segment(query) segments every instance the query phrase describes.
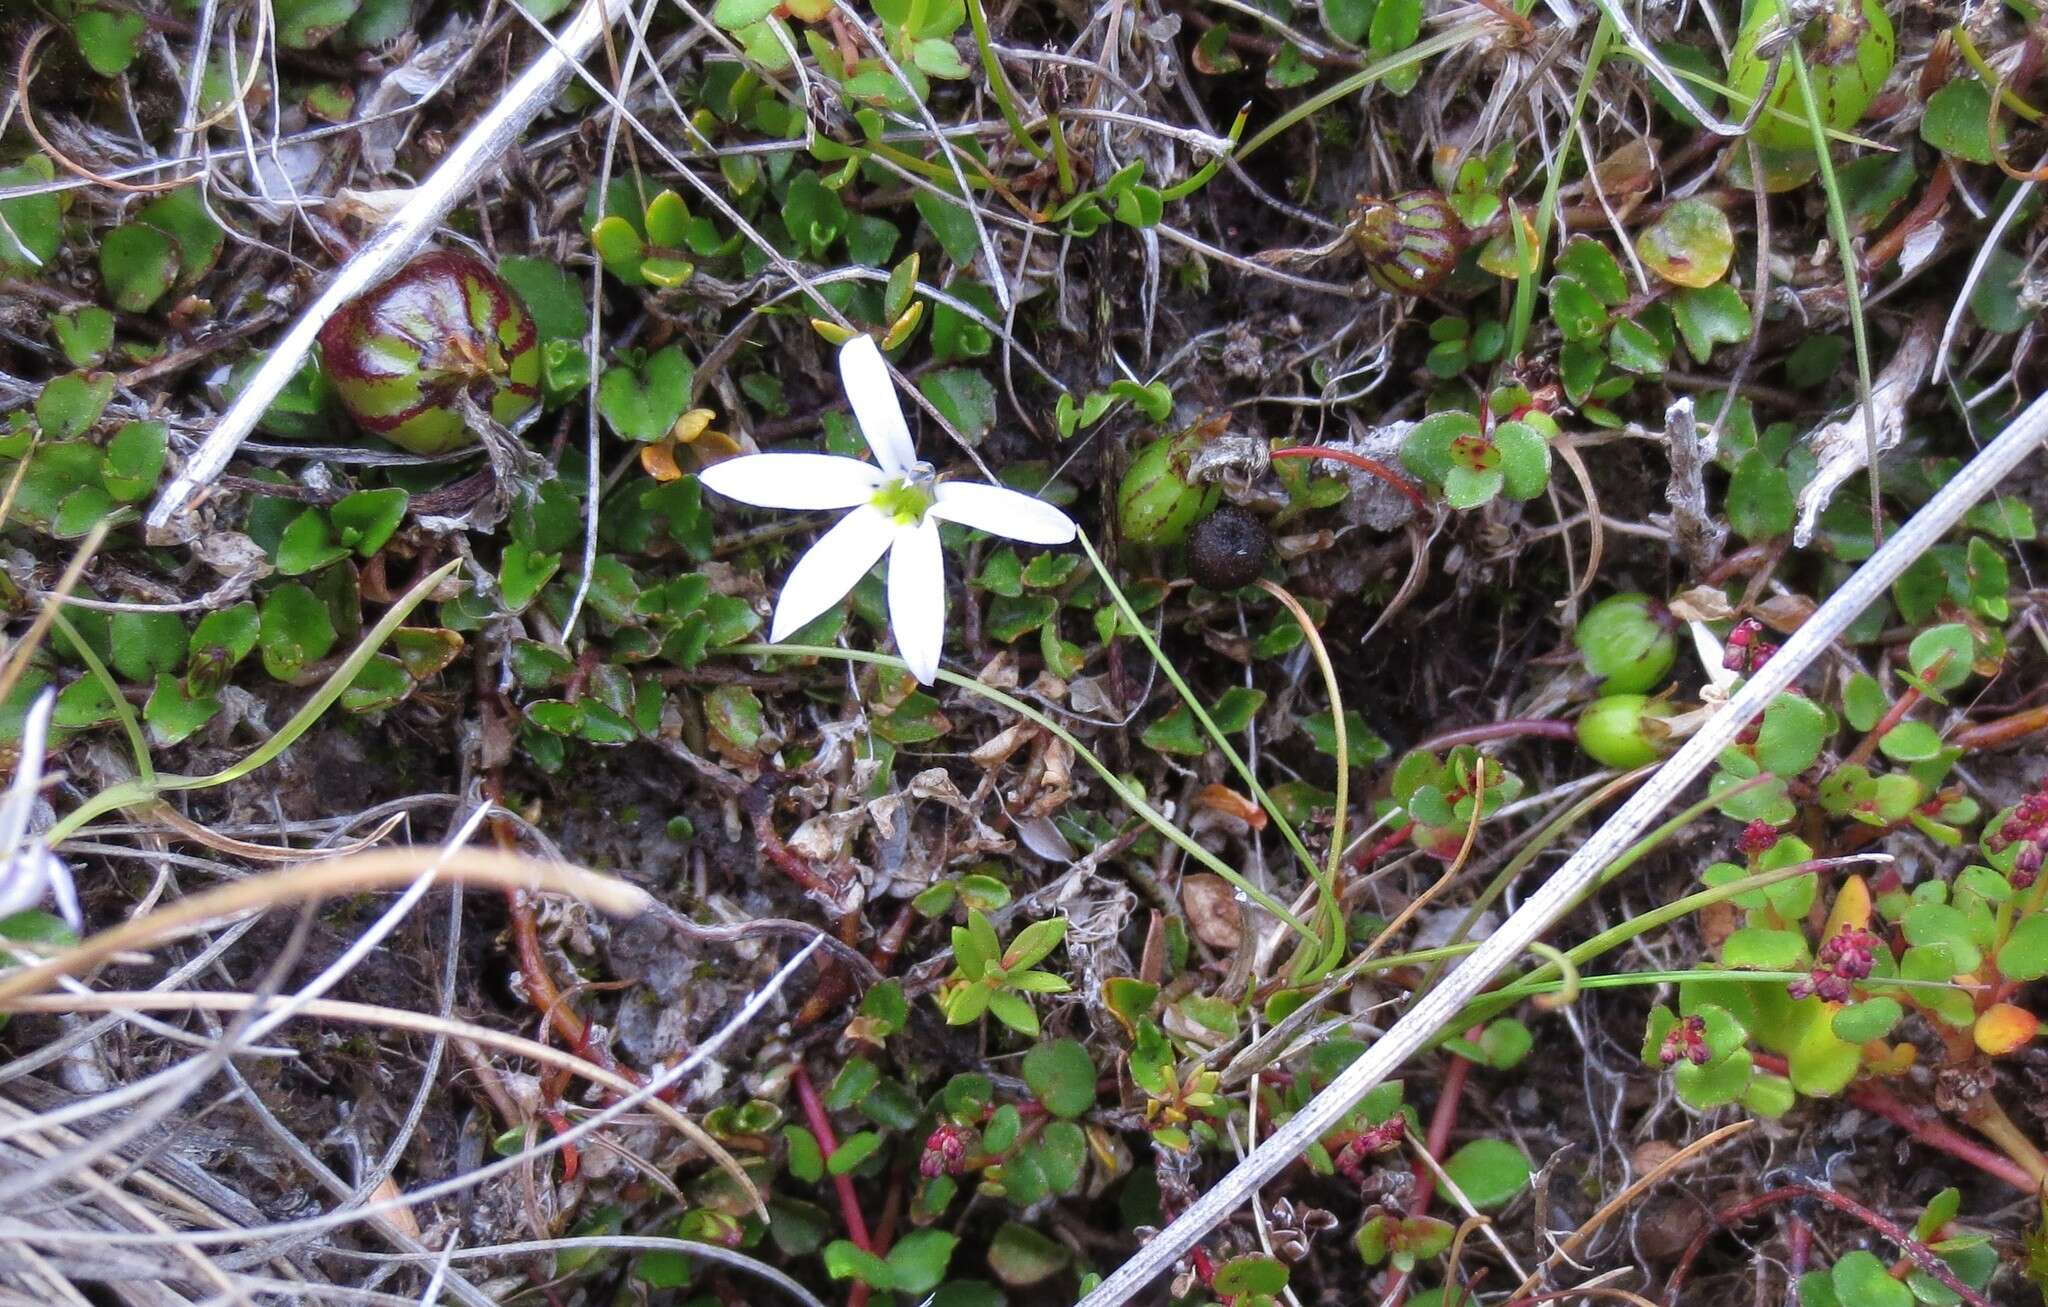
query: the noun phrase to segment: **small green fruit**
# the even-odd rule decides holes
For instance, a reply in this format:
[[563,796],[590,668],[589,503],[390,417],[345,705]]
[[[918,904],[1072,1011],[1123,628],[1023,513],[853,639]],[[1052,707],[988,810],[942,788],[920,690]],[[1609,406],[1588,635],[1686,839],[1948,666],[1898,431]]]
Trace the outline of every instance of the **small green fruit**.
[[1576,728],[1578,741],[1585,754],[1603,765],[1625,771],[1656,761],[1664,752],[1664,735],[1652,719],[1670,715],[1667,706],[1642,694],[1610,694],[1592,703],[1579,718]]
[[1631,592],[1613,595],[1595,605],[1579,623],[1573,639],[1593,674],[1602,678],[1602,690],[1608,693],[1631,693],[1651,690],[1661,682],[1676,659],[1677,643],[1668,610],[1645,594]]
[[[1895,64],[1896,48],[1893,24],[1877,0],[1838,0],[1805,24],[1797,37],[1815,96],[1817,115],[1824,126],[1843,131],[1856,123],[1876,97]],[[1766,40],[1779,32],[1783,14],[1779,0],[1755,0],[1729,60],[1729,82],[1745,99],[1737,103],[1738,110],[1762,92],[1774,54]],[[1765,112],[1754,126],[1749,136],[1765,149],[1812,148],[1806,103],[1790,60],[1782,63],[1767,104],[1785,116]]]
[[1201,436],[1191,432],[1156,440],[1139,451],[1120,485],[1117,501],[1118,517],[1122,538],[1129,543],[1152,546],[1175,545],[1185,538],[1191,527],[1214,507],[1222,490],[1214,484],[1191,484],[1186,478],[1193,455],[1200,446]]
[[411,452],[432,457],[464,446],[476,440],[457,401],[465,391],[499,423],[510,425],[540,403],[538,333],[524,305],[491,268],[465,253],[441,252],[423,255],[367,294],[346,304],[322,329],[319,339],[322,362],[340,400],[358,424]]

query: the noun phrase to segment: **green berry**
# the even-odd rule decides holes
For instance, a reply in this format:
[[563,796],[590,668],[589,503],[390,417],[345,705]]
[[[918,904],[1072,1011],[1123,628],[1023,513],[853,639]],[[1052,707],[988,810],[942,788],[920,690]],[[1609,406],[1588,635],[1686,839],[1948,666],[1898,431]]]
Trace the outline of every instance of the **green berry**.
[[1591,672],[1602,679],[1602,690],[1609,693],[1646,692],[1661,683],[1676,659],[1677,642],[1668,610],[1645,594],[1632,592],[1613,595],[1595,605],[1580,622],[1573,637]]
[[1122,538],[1129,543],[1151,546],[1173,545],[1184,539],[1191,527],[1214,507],[1222,491],[1214,484],[1192,484],[1187,478],[1191,461],[1201,442],[1199,435],[1188,433],[1156,440],[1139,451],[1120,485],[1117,501],[1118,519]]
[[1594,701],[1581,716],[1576,727],[1578,741],[1585,754],[1605,766],[1626,771],[1653,762],[1664,754],[1664,734],[1652,720],[1669,714],[1668,705],[1641,694],[1614,694]]
[[484,263],[463,253],[438,251],[414,259],[390,279],[346,305],[322,328],[319,338],[322,363],[342,403],[360,426],[413,453],[430,456],[461,448],[476,439],[457,400],[465,391],[500,424],[512,424],[539,404],[539,354],[535,325],[517,295]]

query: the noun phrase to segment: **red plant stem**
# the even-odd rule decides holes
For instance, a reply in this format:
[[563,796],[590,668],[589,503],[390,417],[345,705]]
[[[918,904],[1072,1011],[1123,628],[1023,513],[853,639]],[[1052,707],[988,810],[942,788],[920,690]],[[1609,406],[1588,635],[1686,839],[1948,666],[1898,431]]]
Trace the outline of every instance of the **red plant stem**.
[[1911,1108],[1878,1086],[1856,1086],[1848,1095],[1856,1105],[1893,1121],[1918,1141],[1970,1163],[2026,1193],[2034,1194],[2038,1187],[2026,1169],[2000,1152],[1982,1145],[1939,1121],[1924,1120]]
[[906,1190],[903,1171],[899,1170],[893,1176],[884,1204],[882,1215],[874,1234],[875,1254],[885,1256],[893,1244],[896,1233],[906,1202]]
[[806,891],[829,899],[837,896],[835,886],[805,859],[790,849],[774,830],[767,815],[763,813],[754,816],[756,839],[762,854]]
[[1937,165],[1924,195],[1906,215],[1884,236],[1870,246],[1863,259],[1864,278],[1870,278],[1885,265],[1900,255],[1911,236],[1934,220],[1947,201],[1952,189],[1953,179],[1949,161],[1944,157]]
[[[1458,1117],[1463,1095],[1473,1064],[1469,1059],[1453,1053],[1433,1111],[1425,1142],[1428,1155],[1440,1163],[1447,1153]],[[1418,1214],[1425,1212],[1434,1193],[1436,1174],[1433,1168],[1418,1160],[1413,1168],[1414,1184],[1409,1210]],[[1387,1295],[1387,1301],[1406,1304],[1410,1276],[1404,1273],[1396,1278]],[[1477,1027],[1466,1033],[1466,1038],[1477,1038],[1481,1028]]]
[[1419,491],[1404,478],[1385,464],[1373,458],[1352,451],[1313,446],[1294,446],[1269,450],[1271,458],[1318,458],[1339,462],[1366,472],[1382,480],[1405,496],[1419,512],[1427,512],[1429,507]]
[[1354,858],[1351,863],[1352,868],[1360,868],[1368,866],[1400,846],[1412,833],[1418,824],[1411,820]]
[[[1929,1119],[1894,1096],[1888,1088],[1871,1081],[1852,1085],[1845,1094],[1854,1105],[1892,1121],[1917,1142],[1971,1164],[2022,1191],[2032,1195],[2038,1188],[2029,1173],[2012,1159],[1964,1135],[1939,1120]],[[1755,1065],[1774,1074],[1785,1074],[1788,1066],[1781,1057],[1760,1051],[1754,1054]]]
[[1414,747],[1420,751],[1436,752],[1459,746],[1529,736],[1562,741],[1576,740],[1576,726],[1572,722],[1556,719],[1505,719],[1499,721],[1448,731],[1429,738]]
[[[795,1028],[802,1029],[821,1019],[852,990],[852,978],[843,966],[828,962],[829,969],[821,976],[818,986],[795,1019]],[[869,954],[870,959],[881,973],[888,974],[906,942],[917,915],[909,904],[904,904]]]
[[1900,697],[1875,724],[1844,761],[1844,765],[1865,765],[1873,757],[1882,737],[1900,724],[1908,712],[1924,698],[1923,692],[1916,686],[1909,686]]
[[1807,1185],[1789,1185],[1717,1211],[1712,1224],[1702,1229],[1684,1252],[1666,1288],[1666,1302],[1678,1303],[1678,1291],[1691,1265],[1705,1245],[1720,1230],[1747,1219],[1773,1205],[1797,1198],[1812,1198],[1855,1218],[1900,1248],[1915,1266],[1942,1284],[1970,1307],[1993,1307],[1988,1300],[1955,1277],[1948,1265],[1907,1230],[1889,1219],[1835,1190]]
[[[793,1070],[792,1080],[808,1125],[826,1158],[837,1152],[838,1142],[825,1107],[804,1066],[799,1062]],[[873,1253],[875,1249],[850,1175],[835,1175],[832,1180],[850,1242],[863,1251]],[[865,1307],[869,1294],[868,1286],[856,1280],[849,1294],[849,1307]]]
[[[566,1184],[574,1181],[580,1170],[580,1155],[575,1145],[571,1143],[561,1146],[562,1162],[561,1181]],[[542,1110],[541,1115],[557,1135],[569,1133],[572,1127],[564,1114],[555,1110]]]
[[[1434,1107],[1426,1139],[1428,1155],[1440,1162],[1446,1154],[1458,1119],[1462,1098],[1473,1064],[1468,1058],[1450,1053],[1450,1063]],[[1418,1161],[1414,1168],[1415,1184],[1411,1210],[1419,1212],[1425,1209],[1434,1192],[1437,1174],[1430,1166]],[[1480,1030],[1467,1031],[1467,1038],[1476,1038]]]
[[1960,730],[1949,740],[1953,745],[1971,751],[1995,748],[2010,744],[2026,736],[2048,728],[2048,704]]
[[1804,1274],[1810,1264],[1813,1239],[1811,1226],[1794,1213],[1788,1219],[1788,1232],[1787,1237],[1789,1248],[1788,1262],[1792,1275],[1796,1277]]
[[[794,1029],[804,1029],[829,1013],[852,991],[852,981],[843,964],[828,960],[821,969],[816,986],[793,1021]],[[839,937],[843,943],[853,946],[858,944],[864,919],[859,910],[842,914],[839,923]]]

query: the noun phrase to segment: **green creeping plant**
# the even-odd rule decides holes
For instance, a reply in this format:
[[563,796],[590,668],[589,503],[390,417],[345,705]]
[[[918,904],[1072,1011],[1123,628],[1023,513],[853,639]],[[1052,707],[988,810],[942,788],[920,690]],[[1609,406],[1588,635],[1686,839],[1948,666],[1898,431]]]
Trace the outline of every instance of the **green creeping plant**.
[[459,400],[465,391],[485,405],[493,420],[509,426],[540,404],[538,332],[525,306],[489,266],[458,251],[422,255],[369,293],[345,305],[322,329],[319,340],[322,362],[344,405],[358,424],[412,453],[431,456],[461,448],[475,440]]

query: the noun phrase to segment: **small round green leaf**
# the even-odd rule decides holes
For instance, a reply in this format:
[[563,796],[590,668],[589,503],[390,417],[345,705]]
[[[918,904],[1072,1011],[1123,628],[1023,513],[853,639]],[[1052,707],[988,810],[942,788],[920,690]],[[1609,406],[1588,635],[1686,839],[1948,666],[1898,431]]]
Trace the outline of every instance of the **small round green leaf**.
[[1476,1208],[1484,1210],[1504,1206],[1528,1186],[1532,1172],[1529,1161],[1518,1147],[1502,1139],[1482,1138],[1468,1143],[1456,1151],[1444,1164],[1445,1172]]
[[1026,1055],[1022,1067],[1024,1079],[1032,1091],[1054,1116],[1071,1119],[1080,1116],[1092,1107],[1096,1098],[1096,1070],[1085,1048],[1078,1041],[1063,1039],[1037,1045]]

